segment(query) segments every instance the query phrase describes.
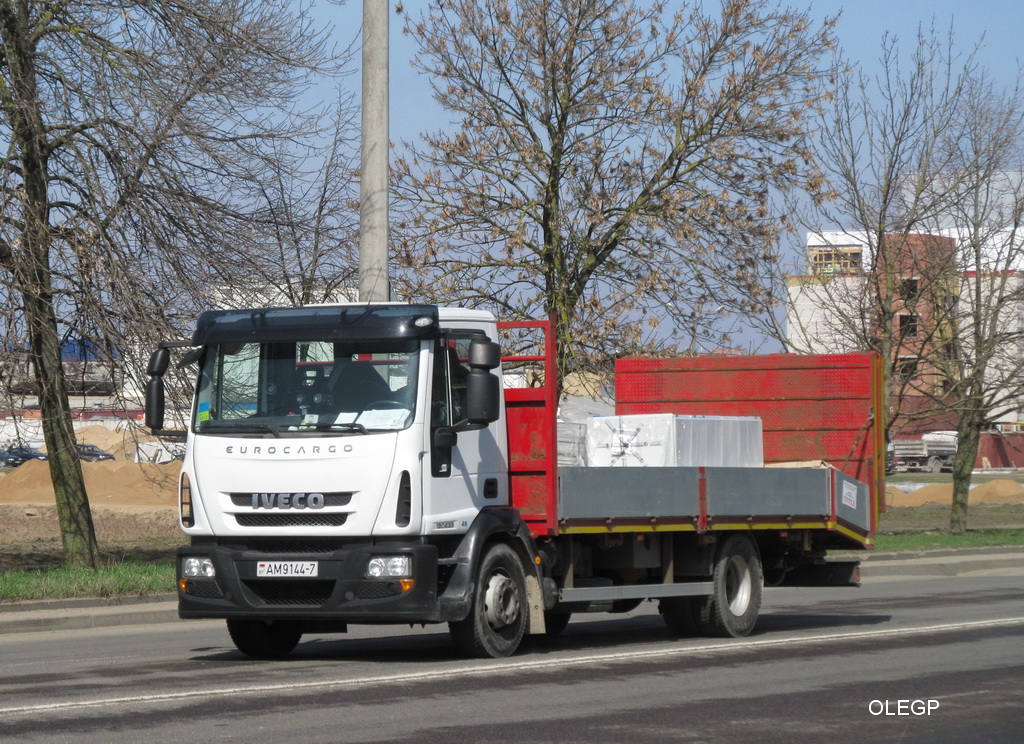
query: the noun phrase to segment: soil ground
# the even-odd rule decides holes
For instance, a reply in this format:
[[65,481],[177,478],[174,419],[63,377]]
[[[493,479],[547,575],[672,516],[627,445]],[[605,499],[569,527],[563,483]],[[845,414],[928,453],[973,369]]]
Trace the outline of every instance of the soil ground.
[[[124,460],[83,464],[93,519],[103,556],[107,561],[120,561],[130,557],[145,560],[170,560],[175,546],[185,542],[177,521],[177,483],[179,464],[144,465]],[[62,549],[59,527],[47,462],[31,461],[0,476],[0,572],[56,566],[61,563]],[[887,508],[880,518],[880,532],[948,529],[952,487],[946,475],[945,482],[918,483],[904,475],[893,479],[886,491]],[[972,490],[968,515],[969,529],[986,529],[1024,526],[1024,472],[977,478],[981,483]]]
[[[92,516],[103,558],[113,563],[131,557],[145,560],[169,560],[175,547],[184,541],[177,520],[177,482],[181,464],[154,465],[118,459],[113,461],[82,463]],[[61,564],[63,551],[53,489],[47,462],[30,461],[15,469],[0,473],[0,573],[11,570],[44,568]],[[125,449],[105,427],[87,427],[78,431],[80,441],[95,444],[120,457],[125,456]]]

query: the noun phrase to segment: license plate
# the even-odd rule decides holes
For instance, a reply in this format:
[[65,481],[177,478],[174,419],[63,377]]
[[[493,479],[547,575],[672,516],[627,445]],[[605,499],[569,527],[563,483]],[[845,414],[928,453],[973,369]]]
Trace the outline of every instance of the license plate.
[[318,562],[314,561],[270,561],[257,563],[257,577],[318,577]]

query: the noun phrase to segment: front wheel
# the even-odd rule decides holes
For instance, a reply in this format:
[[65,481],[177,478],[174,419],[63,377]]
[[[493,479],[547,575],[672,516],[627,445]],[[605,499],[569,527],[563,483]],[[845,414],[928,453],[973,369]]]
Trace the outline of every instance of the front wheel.
[[449,631],[459,650],[468,656],[484,658],[499,658],[511,656],[519,646],[526,628],[526,602],[525,575],[520,561],[514,550],[506,544],[498,543],[489,547],[483,555],[477,576],[471,610],[466,619],[449,623]]
[[763,585],[763,573],[756,546],[746,535],[736,534],[726,539],[721,545],[716,558],[712,577],[713,591],[710,596],[692,599],[693,619],[697,629],[703,635],[719,637],[743,637],[749,635],[756,623],[762,599]]
[[288,656],[299,643],[302,633],[301,626],[297,622],[227,619],[227,627],[232,640],[239,651],[253,658],[266,659],[279,659]]

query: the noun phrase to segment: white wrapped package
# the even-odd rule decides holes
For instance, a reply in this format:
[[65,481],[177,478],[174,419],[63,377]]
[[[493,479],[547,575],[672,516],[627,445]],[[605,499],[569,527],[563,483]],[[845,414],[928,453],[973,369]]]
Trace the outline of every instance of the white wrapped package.
[[679,466],[738,467],[763,467],[762,422],[755,417],[689,416],[668,414],[640,414],[636,415],[593,417],[587,423],[587,463],[592,466],[653,467]]

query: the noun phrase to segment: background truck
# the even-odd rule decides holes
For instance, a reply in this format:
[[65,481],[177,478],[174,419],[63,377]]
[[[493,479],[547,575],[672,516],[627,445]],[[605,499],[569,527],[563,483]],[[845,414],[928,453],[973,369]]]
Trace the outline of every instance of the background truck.
[[893,438],[892,443],[895,472],[928,472],[932,473],[951,472],[957,448],[955,433],[951,435],[932,435],[926,434],[920,437],[908,438]]
[[[873,413],[881,409],[881,367],[875,355],[618,360],[616,375],[616,414],[754,415],[764,421],[764,467],[714,467],[697,464],[657,467],[559,466],[554,318],[526,323],[499,323],[487,312],[422,305],[374,304],[215,311],[202,314],[190,342],[163,342],[150,358],[146,424],[163,435],[165,377],[172,347],[192,347],[184,362],[198,363],[179,490],[181,524],[192,543],[177,550],[179,613],[182,618],[224,618],[237,649],[256,658],[290,654],[304,633],[345,632],[349,623],[447,623],[457,648],[471,656],[502,657],[514,653],[525,633],[555,635],[579,612],[624,612],[655,599],[671,633],[737,637],[751,633],[757,619],[764,585],[856,584],[857,561],[826,562],[827,549],[871,549],[884,473],[875,458],[884,452]],[[503,387],[502,368],[529,367],[533,387]],[[500,357],[499,332],[521,353]]]

